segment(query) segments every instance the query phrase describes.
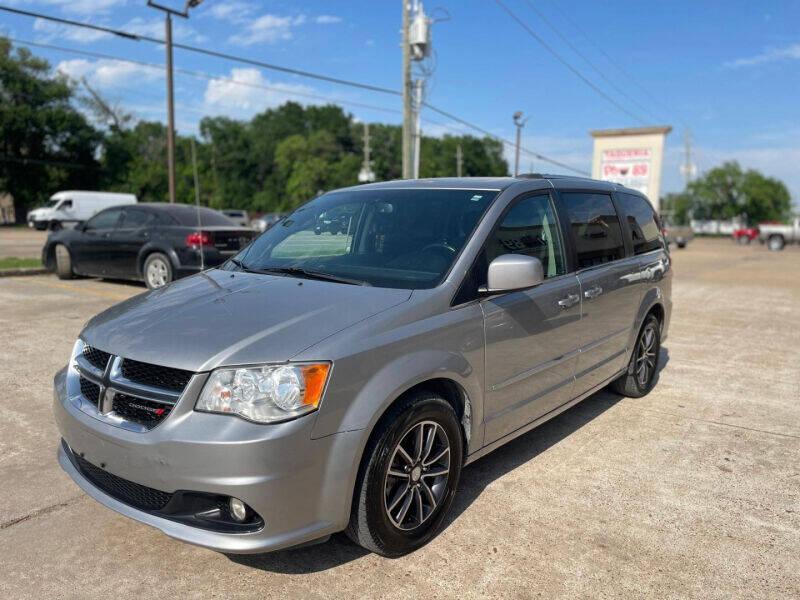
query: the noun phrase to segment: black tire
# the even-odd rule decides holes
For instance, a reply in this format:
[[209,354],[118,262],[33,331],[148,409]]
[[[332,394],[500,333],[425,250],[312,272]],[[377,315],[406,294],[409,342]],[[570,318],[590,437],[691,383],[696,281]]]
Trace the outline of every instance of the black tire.
[[[637,337],[630,361],[625,373],[610,385],[612,390],[626,397],[639,398],[648,394],[654,388],[660,353],[660,335],[661,325],[659,321],[654,315],[650,314],[646,318]],[[643,347],[650,347],[646,360],[649,366],[646,375],[641,378],[642,351]],[[648,345],[647,338],[652,333],[652,346]]]
[[750,237],[746,235],[742,235],[737,238],[737,240],[738,244],[743,245],[749,245],[751,241]]
[[773,235],[768,238],[767,243],[769,250],[774,251],[780,251],[784,249],[785,245],[785,241],[782,235]]
[[142,273],[146,284],[149,289],[158,289],[166,285],[174,279],[172,265],[169,259],[165,254],[159,252],[155,252],[148,255],[144,263]]
[[684,241],[680,240],[682,241],[677,241],[677,246],[679,249],[683,249],[686,247],[687,243],[688,242]]
[[48,228],[51,231],[58,231],[62,229],[62,225],[60,221],[50,221]]
[[[391,409],[379,422],[366,447],[355,489],[350,520],[346,533],[354,542],[371,551],[386,557],[398,557],[418,549],[437,535],[449,510],[457,488],[463,461],[463,443],[460,425],[452,406],[444,399],[433,393],[423,391],[411,394]],[[415,439],[420,427],[426,443],[430,434],[436,437],[427,455],[448,455],[446,480],[435,474],[443,463],[434,460],[426,466],[424,449],[415,457],[414,447],[410,447],[410,458],[418,461],[414,467],[409,466],[405,479],[393,477],[389,471],[397,473],[397,461],[406,462],[398,448],[402,443],[408,448],[408,433]],[[400,517],[405,501],[394,511],[388,508],[389,497],[411,499],[405,513]],[[447,450],[443,450],[444,435],[449,446]],[[412,516],[420,514],[420,508],[423,516],[419,519]],[[400,526],[393,521],[397,518],[401,521]],[[404,518],[408,528],[402,529]],[[426,503],[429,513],[424,516]],[[439,501],[429,501],[437,496]]]
[[64,280],[73,279],[74,277],[74,273],[72,268],[71,257],[70,253],[67,247],[62,244],[58,244],[54,249],[54,254],[57,278]]

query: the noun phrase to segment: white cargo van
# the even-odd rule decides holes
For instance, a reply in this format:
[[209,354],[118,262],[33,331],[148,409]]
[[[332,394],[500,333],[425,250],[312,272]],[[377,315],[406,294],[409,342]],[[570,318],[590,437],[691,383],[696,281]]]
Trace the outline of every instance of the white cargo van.
[[101,210],[113,206],[133,204],[137,203],[137,198],[134,194],[84,191],[60,191],[51,196],[44,206],[30,211],[27,215],[28,226],[40,230],[50,228],[57,229],[66,223],[74,223],[87,220]]

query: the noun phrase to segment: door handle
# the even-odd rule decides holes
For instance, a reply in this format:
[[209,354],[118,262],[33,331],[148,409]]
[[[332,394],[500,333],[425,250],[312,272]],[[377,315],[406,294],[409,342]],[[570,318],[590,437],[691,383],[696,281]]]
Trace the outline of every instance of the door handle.
[[580,299],[579,295],[575,294],[569,294],[568,296],[558,301],[557,303],[562,309],[566,309],[571,307],[578,303]]
[[599,286],[595,286],[585,291],[584,294],[585,298],[589,299],[593,299],[599,297],[603,292],[603,288]]

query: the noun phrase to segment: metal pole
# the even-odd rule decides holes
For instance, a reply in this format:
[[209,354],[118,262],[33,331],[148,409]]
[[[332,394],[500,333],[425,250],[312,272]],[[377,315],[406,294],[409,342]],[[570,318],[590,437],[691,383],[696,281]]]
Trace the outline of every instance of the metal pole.
[[419,175],[421,148],[421,113],[424,90],[424,79],[417,79],[414,84],[415,97],[414,116],[415,123],[414,128],[413,153],[413,178],[418,179]]
[[515,159],[514,175],[516,178],[519,174],[520,147],[521,139],[521,125],[517,124],[516,136]]
[[173,58],[172,35],[172,23],[171,14],[167,11],[165,23],[166,58],[167,80],[168,127],[167,138],[167,158],[169,195],[170,203],[176,203],[176,183],[175,160],[175,136],[174,113],[173,80]]
[[363,127],[364,128],[363,141],[363,169],[365,173],[369,174],[371,170],[371,164],[370,155],[371,151],[370,147],[370,143],[369,124],[365,121]]
[[[202,223],[200,211],[200,191],[197,161],[195,141],[193,135],[190,139],[195,191],[195,199],[198,228],[199,233],[202,235]],[[199,247],[200,253],[201,271],[204,270],[204,249],[202,239]]]
[[403,115],[402,138],[402,178],[407,179],[412,178],[412,163],[411,159],[412,145],[412,122],[411,71],[411,61],[409,41],[409,29],[410,21],[408,0],[401,0],[402,4],[402,68],[403,90]]
[[457,177],[462,177],[462,169],[463,157],[462,148],[461,144],[458,144],[456,153],[457,169]]

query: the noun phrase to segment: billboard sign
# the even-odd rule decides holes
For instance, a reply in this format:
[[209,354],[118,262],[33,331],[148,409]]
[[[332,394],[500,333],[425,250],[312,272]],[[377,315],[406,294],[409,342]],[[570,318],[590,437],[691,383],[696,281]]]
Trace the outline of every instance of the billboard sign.
[[626,149],[610,149],[602,151],[601,164],[601,179],[624,185],[630,188],[635,189],[647,195],[651,168],[651,148],[628,148]]

